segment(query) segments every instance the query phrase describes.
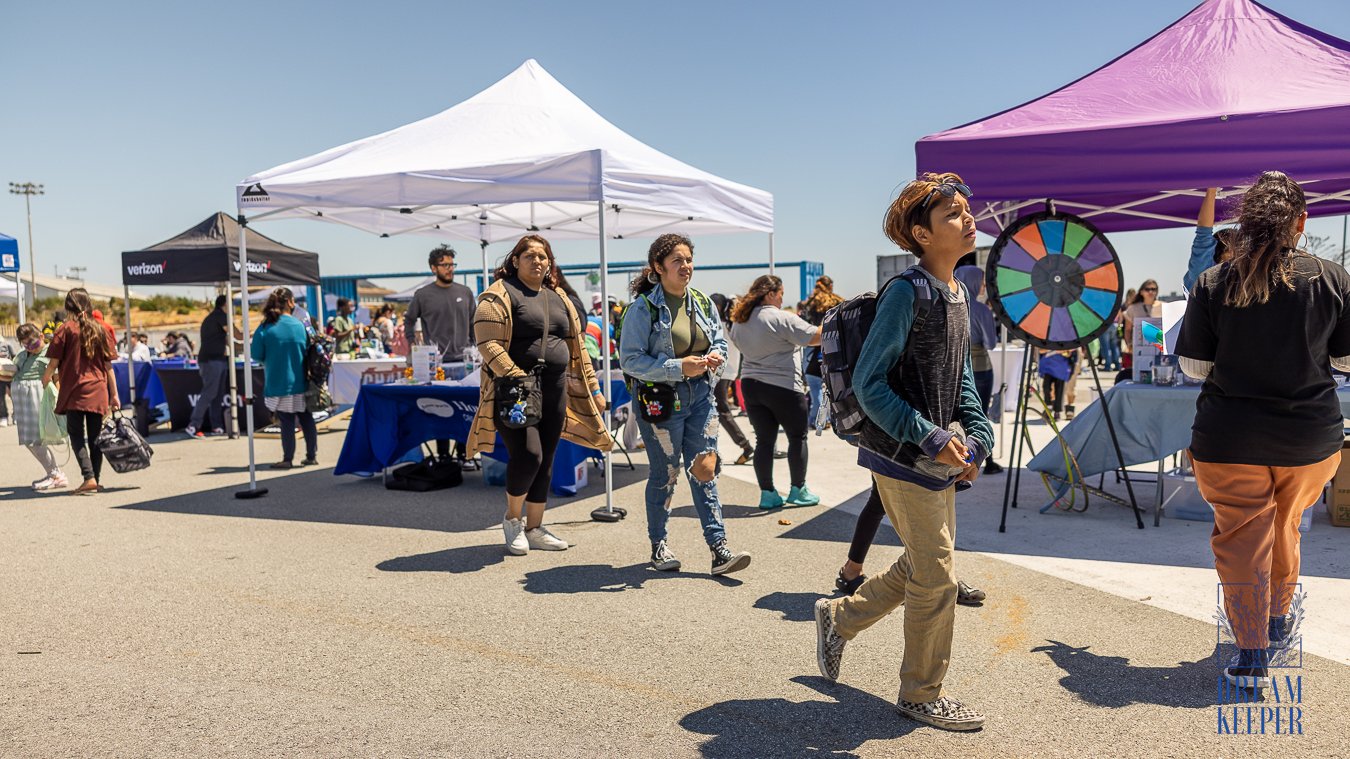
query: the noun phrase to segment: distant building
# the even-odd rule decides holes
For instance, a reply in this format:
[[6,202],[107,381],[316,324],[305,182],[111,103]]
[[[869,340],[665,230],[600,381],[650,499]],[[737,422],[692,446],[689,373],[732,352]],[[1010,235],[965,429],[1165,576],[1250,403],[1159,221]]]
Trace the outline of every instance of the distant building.
[[[40,299],[56,297],[63,299],[72,288],[85,288],[96,305],[104,305],[110,299],[114,298],[120,301],[124,296],[124,289],[122,285],[107,285],[68,277],[49,275],[38,273],[36,277],[36,298]],[[26,289],[33,275],[28,272],[20,272],[19,275]],[[141,297],[133,291],[131,297]]]

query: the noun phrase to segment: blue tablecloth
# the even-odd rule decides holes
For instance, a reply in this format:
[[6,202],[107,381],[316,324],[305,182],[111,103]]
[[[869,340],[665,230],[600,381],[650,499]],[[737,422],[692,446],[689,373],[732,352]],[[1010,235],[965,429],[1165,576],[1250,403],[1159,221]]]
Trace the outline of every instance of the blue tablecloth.
[[[426,441],[437,439],[452,439],[465,443],[478,407],[479,387],[469,386],[384,384],[362,386],[352,413],[343,447],[334,470],[335,475],[350,474],[370,476],[397,462]],[[555,455],[553,474],[553,489],[561,494],[572,494],[558,489],[570,483],[574,467],[595,454],[591,450],[562,440]],[[612,383],[611,399],[616,406],[630,401],[629,392],[621,379]],[[494,451],[486,455],[504,462],[508,456],[499,436]]]
[[[150,409],[166,402],[166,395],[152,363],[141,361],[135,362],[136,398],[147,399]],[[124,402],[128,402],[130,398],[130,386],[126,361],[118,361],[113,363],[113,369],[118,388],[119,397]]]
[[[1189,446],[1200,386],[1157,386],[1149,384],[1123,383],[1108,389],[1105,396],[1126,466],[1158,461]],[[1060,433],[1075,455],[1084,477],[1114,470],[1118,463],[1099,400],[1082,410]],[[1027,464],[1028,469],[1063,479],[1067,478],[1063,453],[1059,442],[1052,441]],[[1337,392],[1344,414],[1350,414],[1350,387]]]

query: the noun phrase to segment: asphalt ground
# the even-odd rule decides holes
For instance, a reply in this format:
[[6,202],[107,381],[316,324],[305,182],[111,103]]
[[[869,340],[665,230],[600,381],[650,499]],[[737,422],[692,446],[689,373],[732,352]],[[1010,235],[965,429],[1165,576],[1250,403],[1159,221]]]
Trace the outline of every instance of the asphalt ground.
[[[958,553],[958,573],[990,594],[983,608],[958,607],[955,649],[945,690],[988,714],[984,730],[960,735],[920,725],[895,713],[903,617],[898,611],[848,644],[838,685],[817,674],[811,604],[831,589],[855,520],[849,510],[820,507],[761,513],[757,488],[733,476],[721,481],[732,546],[755,554],[751,568],[726,578],[713,578],[686,486],[677,493],[671,540],[685,571],[667,575],[649,570],[643,505],[644,455],[636,472],[616,471],[617,502],[630,510],[621,524],[592,523],[588,512],[604,501],[598,476],[579,498],[556,499],[546,520],[575,546],[567,552],[505,556],[499,527],[504,494],[471,472],[459,489],[426,494],[391,493],[375,482],[331,475],[342,432],[321,436],[321,468],[262,474],[271,494],[249,502],[232,497],[242,481],[243,442],[156,437],[154,466],[142,473],[104,475],[109,491],[93,496],[33,496],[26,486],[39,473],[8,429],[0,432],[0,725],[0,756],[910,756],[1350,756],[1350,735],[1341,716],[1350,700],[1350,667],[1309,654],[1299,668],[1303,735],[1217,735],[1218,661],[1215,625],[974,551]],[[960,531],[988,530],[983,514],[1002,496],[1002,479],[988,479],[957,503]],[[867,566],[878,571],[899,554],[898,540],[884,530]],[[259,443],[265,461],[276,452],[272,441]],[[1040,484],[1023,479],[1028,501]]]

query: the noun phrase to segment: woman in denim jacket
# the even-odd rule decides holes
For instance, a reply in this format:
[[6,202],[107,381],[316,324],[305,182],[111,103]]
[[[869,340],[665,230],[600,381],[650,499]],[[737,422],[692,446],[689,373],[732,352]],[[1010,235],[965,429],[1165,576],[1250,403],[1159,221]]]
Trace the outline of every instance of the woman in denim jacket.
[[[650,473],[646,491],[646,506],[653,567],[661,571],[676,571],[681,565],[667,545],[667,527],[682,456],[696,507],[712,557],[712,574],[720,575],[746,568],[752,559],[748,553],[733,553],[727,546],[717,482],[721,462],[716,448],[719,423],[712,390],[725,362],[727,348],[720,321],[707,297],[689,286],[693,271],[693,242],[681,234],[664,234],[649,247],[648,264],[629,287],[635,299],[624,313],[620,337],[620,367],[632,381],[635,400],[648,388],[657,390],[666,401],[636,402],[639,407],[639,428],[647,451]],[[661,421],[648,421],[648,416],[660,417]],[[664,391],[673,388],[673,399]]]

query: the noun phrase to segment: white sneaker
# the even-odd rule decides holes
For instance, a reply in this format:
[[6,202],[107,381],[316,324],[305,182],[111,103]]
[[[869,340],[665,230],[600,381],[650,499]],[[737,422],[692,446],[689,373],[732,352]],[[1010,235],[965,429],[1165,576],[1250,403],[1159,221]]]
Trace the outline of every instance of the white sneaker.
[[528,530],[524,533],[530,549],[556,551],[568,550],[570,544],[554,535],[542,526]]
[[68,481],[64,474],[58,472],[40,481],[33,484],[33,489],[40,492],[52,490],[61,489],[68,487]]
[[0,427],[6,427],[10,426],[10,421],[8,417],[0,419]]
[[513,555],[526,555],[532,543],[526,538],[523,520],[504,518],[502,525],[505,537],[506,550]]

